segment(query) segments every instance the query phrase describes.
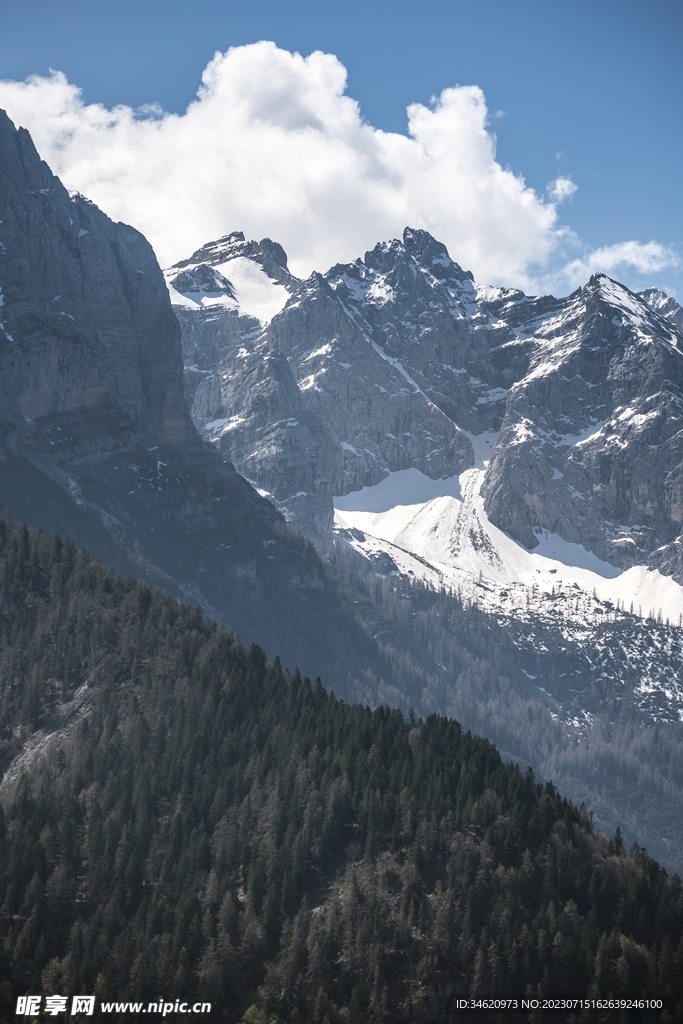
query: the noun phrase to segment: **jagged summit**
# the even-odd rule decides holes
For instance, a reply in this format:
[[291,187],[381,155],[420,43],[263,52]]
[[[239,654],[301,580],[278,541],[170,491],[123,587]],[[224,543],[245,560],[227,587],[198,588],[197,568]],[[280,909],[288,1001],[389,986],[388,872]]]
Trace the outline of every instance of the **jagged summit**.
[[268,238],[264,238],[259,242],[252,240],[246,240],[243,231],[235,231],[216,240],[205,244],[187,259],[175,264],[173,269],[180,269],[193,265],[206,264],[210,266],[219,266],[237,258],[245,258],[260,264],[271,278],[278,281],[287,282],[295,280],[289,272],[286,253],[282,246]]
[[[188,259],[179,262],[164,272],[172,303],[177,309],[205,309],[213,319],[217,315],[232,317],[242,317],[263,325],[281,310],[298,283],[288,270],[286,253],[280,245],[265,237],[259,242],[245,240],[244,232],[236,231],[201,247]],[[247,329],[254,329],[253,322]]]
[[438,278],[439,274],[439,266],[447,269],[461,280],[468,279],[474,283],[474,276],[471,271],[465,271],[451,258],[445,245],[437,240],[427,230],[406,227],[403,233],[403,243],[407,252],[416,259],[421,266],[430,269]]
[[379,242],[371,249],[366,251],[362,258],[358,258],[350,264],[337,264],[324,274],[325,280],[333,280],[349,268],[357,268],[362,275],[363,270],[379,275],[386,275],[396,271],[400,265],[410,266],[414,273],[418,270],[429,272],[436,278],[453,278],[457,280],[474,282],[474,277],[471,271],[466,271],[450,258],[446,246],[424,230],[405,227],[402,238]]
[[683,308],[675,299],[659,288],[649,288],[639,293],[639,296],[654,310],[660,315],[671,322],[679,332],[683,332]]

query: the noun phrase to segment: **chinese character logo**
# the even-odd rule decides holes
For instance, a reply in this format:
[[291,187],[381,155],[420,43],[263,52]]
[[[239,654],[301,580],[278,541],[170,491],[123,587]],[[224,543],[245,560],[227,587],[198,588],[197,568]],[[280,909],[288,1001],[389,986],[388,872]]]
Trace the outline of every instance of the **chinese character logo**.
[[55,1016],[66,1011],[67,1005],[67,997],[54,995],[46,997],[45,1009],[47,1014]]
[[20,996],[17,1000],[16,1015],[39,1016],[41,1004],[41,996]]
[[[41,996],[34,996],[30,995],[17,997],[16,1015],[33,1016],[39,1016],[41,1008]],[[95,1004],[95,996],[87,996],[79,995],[72,998],[71,1016],[78,1014],[93,1015]],[[56,994],[45,998],[45,1014],[53,1016],[66,1012],[67,1008],[68,998]]]
[[95,1003],[95,996],[73,996],[71,1015],[82,1013],[89,1015],[93,1014]]

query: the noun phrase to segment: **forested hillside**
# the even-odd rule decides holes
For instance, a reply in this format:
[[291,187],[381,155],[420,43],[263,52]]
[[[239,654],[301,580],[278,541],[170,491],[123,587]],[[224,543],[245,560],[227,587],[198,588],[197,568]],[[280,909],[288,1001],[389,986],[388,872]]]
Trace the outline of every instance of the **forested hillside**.
[[[532,613],[524,623],[500,614],[487,614],[458,595],[393,575],[379,577],[370,563],[344,544],[328,545],[323,551],[348,604],[354,605],[391,666],[378,699],[409,712],[411,707],[424,717],[436,710],[456,719],[467,729],[485,737],[524,766],[530,763],[542,779],[553,779],[564,794],[590,807],[601,830],[611,834],[620,826],[630,846],[635,840],[671,869],[683,874],[683,725],[674,700],[683,682],[680,648],[681,629],[628,614],[613,619],[605,606],[604,621],[590,642],[568,642],[559,625]],[[358,691],[361,700],[377,704],[378,693],[369,686]],[[532,611],[535,594],[528,595]]]
[[448,1020],[457,995],[532,994],[648,995],[662,998],[669,1010],[657,1020],[683,1019],[683,895],[680,879],[665,872],[639,847],[626,852],[619,832],[609,842],[594,829],[590,814],[502,760],[494,747],[444,718],[405,719],[399,711],[350,705],[242,645],[222,628],[144,584],[116,576],[70,544],[26,529],[0,517],[0,722],[1,726],[0,907],[2,1013],[14,1019],[14,997],[25,992],[93,992],[106,999],[200,998],[213,1002],[215,1020],[252,1024]]

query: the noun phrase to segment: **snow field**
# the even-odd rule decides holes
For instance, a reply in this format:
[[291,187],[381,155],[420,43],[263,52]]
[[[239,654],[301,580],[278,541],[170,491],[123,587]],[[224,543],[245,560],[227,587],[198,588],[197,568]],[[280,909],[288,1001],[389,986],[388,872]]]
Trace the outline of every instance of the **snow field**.
[[[530,552],[492,524],[485,513],[480,492],[484,474],[483,468],[474,468],[448,480],[432,481],[414,468],[391,474],[376,486],[334,499],[336,528],[361,532],[365,539],[351,533],[349,542],[365,555],[385,551],[392,557],[400,572],[411,575],[431,585],[459,591],[463,598],[486,609],[524,617],[531,612],[554,618],[567,617],[580,629],[621,611],[678,624],[683,616],[683,588],[666,576],[640,565],[623,571],[597,558],[594,554],[547,531],[538,534],[539,546]],[[477,439],[480,456],[486,442],[481,436]]]

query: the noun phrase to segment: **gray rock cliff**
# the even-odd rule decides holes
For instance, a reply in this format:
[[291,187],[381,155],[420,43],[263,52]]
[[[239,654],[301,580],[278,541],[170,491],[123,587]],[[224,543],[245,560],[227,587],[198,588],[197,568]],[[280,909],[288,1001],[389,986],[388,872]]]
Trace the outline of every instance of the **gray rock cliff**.
[[528,372],[510,391],[500,435],[484,482],[485,507],[492,520],[529,548],[536,546],[535,532],[545,528],[595,552],[599,557],[623,568],[638,563],[674,568],[675,542],[683,526],[683,340],[669,322],[653,312],[643,300],[603,275],[595,275],[588,284],[555,308],[525,323],[534,344]]
[[[245,641],[258,640],[272,654],[313,673],[326,669],[326,649],[321,634],[350,651],[345,666],[334,656],[343,686],[354,673],[354,651],[362,652],[365,639],[338,604],[335,589],[312,548],[289,533],[280,514],[195,430],[185,401],[180,327],[169,302],[167,287],[150,245],[135,229],[113,222],[82,196],[70,196],[38,155],[26,130],[18,129],[0,112],[0,502],[17,518],[87,545],[118,569],[138,575],[204,607],[239,631]],[[271,246],[272,260],[281,258],[278,246]]]

